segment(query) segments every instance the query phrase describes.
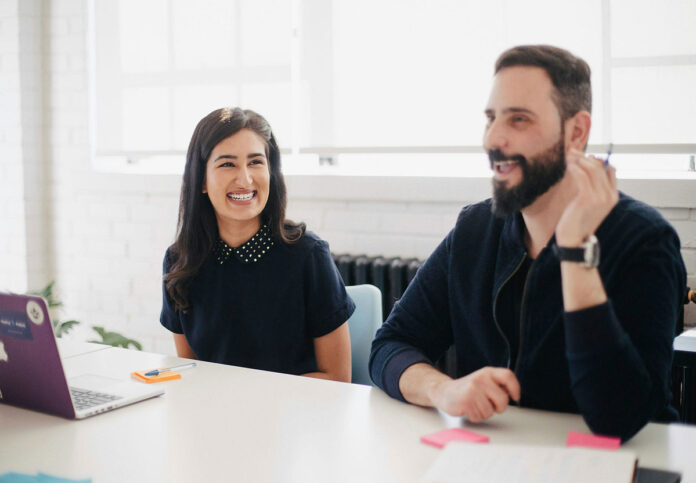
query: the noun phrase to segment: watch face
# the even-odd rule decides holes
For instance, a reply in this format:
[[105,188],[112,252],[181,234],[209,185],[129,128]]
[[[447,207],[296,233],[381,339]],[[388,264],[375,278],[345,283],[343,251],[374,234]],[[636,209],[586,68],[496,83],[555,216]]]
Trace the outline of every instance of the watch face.
[[582,265],[588,268],[594,268],[598,267],[600,259],[600,249],[598,241],[595,235],[591,235],[586,242],[582,245],[584,249],[584,262]]
[[587,268],[594,268],[598,267],[600,260],[600,249],[598,240],[594,235],[590,235],[587,240],[578,247],[560,247],[554,244],[553,249],[554,253],[560,261],[568,261],[577,263],[581,266]]

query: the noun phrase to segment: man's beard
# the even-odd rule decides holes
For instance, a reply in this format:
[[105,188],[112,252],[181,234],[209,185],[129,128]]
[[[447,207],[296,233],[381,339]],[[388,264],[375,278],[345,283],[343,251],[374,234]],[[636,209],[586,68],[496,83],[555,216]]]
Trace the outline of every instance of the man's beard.
[[506,217],[532,204],[537,199],[563,178],[566,167],[564,145],[564,137],[562,133],[558,143],[529,161],[522,155],[505,156],[499,148],[488,152],[492,170],[494,161],[503,161],[507,160],[516,161],[522,170],[522,180],[515,186],[507,189],[505,181],[493,180],[493,197],[492,210],[494,215],[498,217]]

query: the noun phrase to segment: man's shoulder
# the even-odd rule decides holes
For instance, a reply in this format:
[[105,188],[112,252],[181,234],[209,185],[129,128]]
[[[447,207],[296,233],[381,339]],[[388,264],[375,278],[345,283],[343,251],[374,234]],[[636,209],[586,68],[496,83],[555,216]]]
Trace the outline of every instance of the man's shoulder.
[[671,229],[671,226],[658,210],[651,206],[641,201],[635,199],[621,192],[620,197],[618,202],[611,214],[613,223],[624,228],[636,227],[646,230],[658,230]]
[[464,224],[477,223],[489,223],[495,220],[495,218],[492,212],[492,199],[487,199],[482,201],[464,206],[460,211],[457,220],[457,226]]
[[511,226],[515,225],[515,216],[510,216],[502,218],[494,215],[492,209],[492,199],[487,199],[482,201],[464,206],[459,213],[456,224],[452,232],[453,236],[460,234],[464,234],[469,238],[475,233],[479,235],[483,239],[498,235],[506,224]]
[[601,244],[606,247],[611,246],[621,247],[621,251],[630,252],[634,249],[638,249],[646,244],[657,244],[670,251],[679,250],[680,241],[677,232],[658,210],[647,204],[620,192],[620,198],[617,204],[596,232]]

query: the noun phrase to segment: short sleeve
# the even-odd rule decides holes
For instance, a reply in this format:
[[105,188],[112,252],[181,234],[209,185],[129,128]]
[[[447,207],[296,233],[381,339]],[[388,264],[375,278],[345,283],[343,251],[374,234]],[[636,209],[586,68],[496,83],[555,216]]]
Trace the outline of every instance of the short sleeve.
[[332,259],[328,244],[320,239],[312,248],[305,262],[303,278],[308,330],[310,336],[314,338],[320,337],[331,332],[347,321],[355,309],[355,304],[347,293],[342,279]]
[[[163,300],[160,321],[161,325],[170,331],[179,334],[183,333],[177,310],[176,310],[173,302],[168,294],[163,279],[162,284],[162,288]],[[163,267],[163,275],[169,272],[169,260],[170,258],[169,251],[168,249],[164,256]]]

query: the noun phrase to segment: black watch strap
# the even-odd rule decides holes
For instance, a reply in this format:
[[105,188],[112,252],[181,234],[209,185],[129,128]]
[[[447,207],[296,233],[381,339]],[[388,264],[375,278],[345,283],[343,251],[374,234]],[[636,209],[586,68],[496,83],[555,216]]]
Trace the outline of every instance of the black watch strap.
[[585,248],[574,248],[560,247],[554,243],[553,247],[553,251],[556,257],[561,261],[584,262],[585,260]]
[[594,268],[598,267],[600,258],[600,253],[598,240],[594,235],[590,235],[586,241],[582,243],[580,247],[560,247],[555,243],[552,248],[555,255],[560,261],[566,261],[575,262],[586,268]]

